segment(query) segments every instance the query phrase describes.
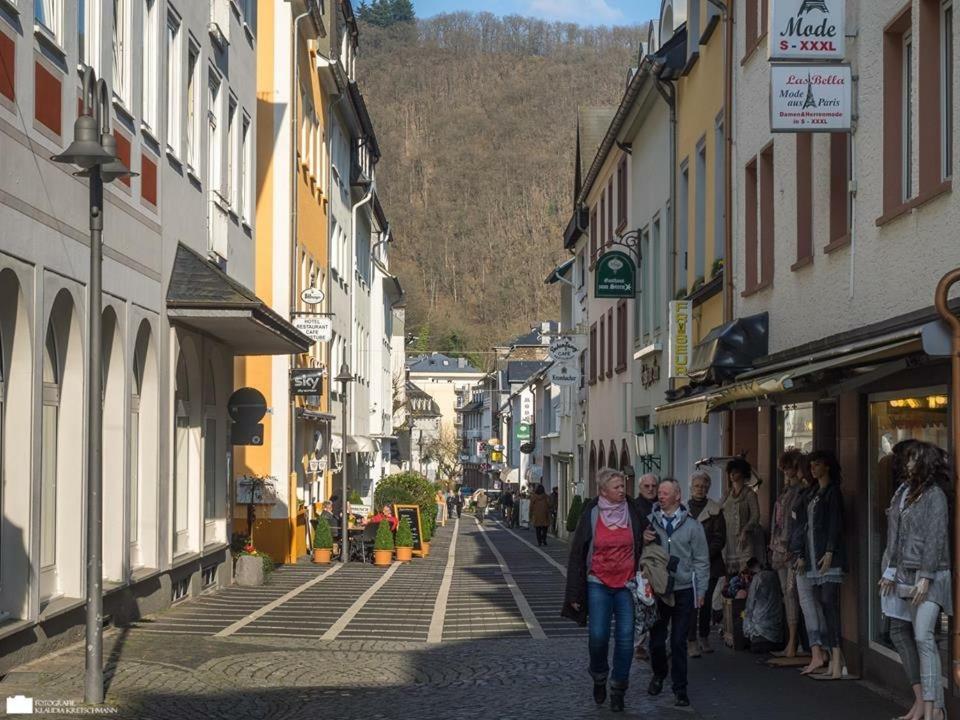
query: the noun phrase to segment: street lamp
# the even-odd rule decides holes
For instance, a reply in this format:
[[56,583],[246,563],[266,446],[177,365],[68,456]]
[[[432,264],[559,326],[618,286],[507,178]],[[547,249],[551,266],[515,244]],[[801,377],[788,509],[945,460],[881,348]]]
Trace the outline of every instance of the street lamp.
[[102,425],[101,359],[103,183],[133,175],[116,156],[116,142],[110,130],[108,87],[103,79],[97,80],[92,68],[85,68],[83,76],[83,108],[74,125],[74,140],[64,153],[51,157],[52,161],[81,167],[80,175],[89,178],[90,261],[88,333],[90,353],[87,383],[87,510],[86,625],[84,699],[89,704],[103,703],[102,634],[103,612],[102,576]]
[[342,442],[341,483],[341,501],[342,515],[340,524],[341,528],[341,563],[349,563],[349,539],[347,506],[348,488],[347,469],[348,465],[347,458],[348,443],[347,445],[348,385],[354,379],[346,362],[344,362],[334,380],[341,385]]

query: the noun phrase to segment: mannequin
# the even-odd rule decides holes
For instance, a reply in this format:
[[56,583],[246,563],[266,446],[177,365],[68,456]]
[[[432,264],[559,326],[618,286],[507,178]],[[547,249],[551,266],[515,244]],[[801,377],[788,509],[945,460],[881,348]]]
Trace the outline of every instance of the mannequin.
[[737,574],[742,570],[748,559],[755,557],[763,563],[764,548],[761,542],[759,548],[754,547],[752,539],[757,530],[761,529],[759,506],[756,493],[746,485],[751,476],[752,468],[744,458],[735,458],[727,463],[728,490],[721,503],[724,518],[727,541],[724,550],[724,557],[728,574]]
[[[948,538],[949,516],[947,497],[941,486],[950,481],[945,451],[929,443],[914,441],[896,445],[897,456],[894,466],[906,480],[893,496],[889,512],[888,543],[885,553],[886,564],[880,582],[881,602],[885,613],[902,623],[901,615],[908,613],[912,624],[915,648],[899,633],[895,640],[909,678],[914,661],[919,663],[922,707],[918,701],[905,717],[911,720],[944,718],[944,705],[941,662],[935,639],[935,629],[942,612],[950,613],[952,605],[951,572]],[[916,694],[915,677],[910,677]]]
[[771,538],[771,565],[778,574],[783,597],[788,633],[788,641],[782,657],[793,658],[797,656],[797,636],[799,611],[794,564],[789,549],[789,542],[794,523],[794,506],[798,501],[802,492],[800,474],[801,452],[792,448],[782,454],[778,464],[784,478],[784,487],[775,505]]

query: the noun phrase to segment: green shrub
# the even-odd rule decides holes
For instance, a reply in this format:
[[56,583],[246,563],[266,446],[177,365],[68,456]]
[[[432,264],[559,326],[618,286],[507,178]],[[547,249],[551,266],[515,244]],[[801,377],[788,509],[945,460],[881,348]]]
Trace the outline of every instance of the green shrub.
[[332,549],[333,545],[332,533],[326,518],[320,517],[317,522],[313,538],[313,549]]
[[413,547],[413,540],[412,533],[408,518],[402,517],[399,523],[395,538],[395,545],[399,548],[409,548]]
[[358,490],[351,490],[348,495],[348,502],[354,505],[358,505],[363,504],[363,499]]
[[422,542],[430,542],[433,535],[435,522],[435,509],[432,514],[424,514],[421,509],[421,538]]
[[716,276],[723,270],[724,266],[724,261],[721,257],[714,260],[711,269],[711,278]]
[[575,495],[572,500],[566,522],[566,527],[569,532],[573,532],[576,530],[582,510],[583,506],[582,498],[578,495]]
[[380,480],[377,484],[374,496],[373,508],[381,508],[385,505],[404,504],[414,504],[419,506],[420,510],[423,537],[425,541],[432,533],[428,533],[428,518],[433,518],[436,514],[436,498],[434,486],[428,479],[418,473],[412,471],[394,474]]
[[382,520],[379,524],[375,540],[374,550],[387,550],[392,551],[394,548],[394,540],[390,528],[390,523],[386,520]]

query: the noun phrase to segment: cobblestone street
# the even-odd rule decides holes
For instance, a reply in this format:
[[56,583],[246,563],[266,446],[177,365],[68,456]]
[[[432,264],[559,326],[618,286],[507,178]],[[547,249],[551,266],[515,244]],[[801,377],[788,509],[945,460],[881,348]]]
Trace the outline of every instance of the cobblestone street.
[[[300,565],[278,569],[264,588],[231,588],[181,605],[132,627],[111,630],[105,639],[107,704],[119,710],[114,717],[163,719],[370,718],[579,718],[610,713],[593,705],[586,670],[586,631],[559,619],[565,545],[552,539],[544,550],[534,547],[530,530],[507,531],[491,520],[481,530],[471,516],[438,531],[429,558],[390,571],[357,564],[343,568]],[[788,670],[772,670],[758,665],[756,656],[723,650],[691,663],[691,710],[674,709],[668,683],[662,696],[651,698],[645,692],[650,669],[635,663],[626,717],[689,718],[809,718],[830,712],[832,717],[887,718],[899,713],[898,705],[857,682],[813,683]],[[77,646],[9,672],[0,685],[3,696],[23,695],[52,701],[82,698],[83,647]]]

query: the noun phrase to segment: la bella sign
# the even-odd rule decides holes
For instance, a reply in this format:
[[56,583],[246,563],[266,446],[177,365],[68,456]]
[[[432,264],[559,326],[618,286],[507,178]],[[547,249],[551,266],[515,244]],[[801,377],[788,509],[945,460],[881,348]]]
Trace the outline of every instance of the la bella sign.
[[807,60],[812,61],[843,60],[845,52],[845,0],[770,0],[769,31],[769,59],[774,60]]

